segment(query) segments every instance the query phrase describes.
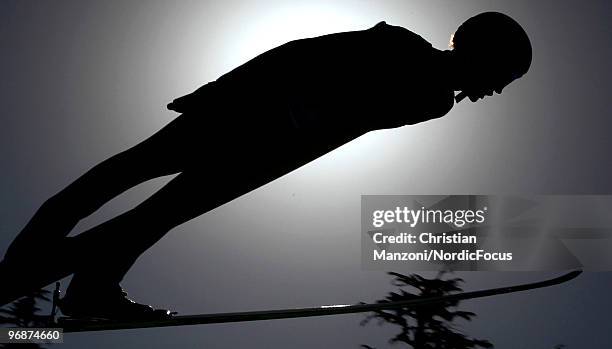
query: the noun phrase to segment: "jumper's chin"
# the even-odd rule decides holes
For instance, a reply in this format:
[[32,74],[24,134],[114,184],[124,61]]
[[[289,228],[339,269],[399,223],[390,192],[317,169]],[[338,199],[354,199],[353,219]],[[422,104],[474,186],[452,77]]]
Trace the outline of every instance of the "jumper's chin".
[[470,95],[467,97],[469,98],[471,102],[476,102],[483,97]]

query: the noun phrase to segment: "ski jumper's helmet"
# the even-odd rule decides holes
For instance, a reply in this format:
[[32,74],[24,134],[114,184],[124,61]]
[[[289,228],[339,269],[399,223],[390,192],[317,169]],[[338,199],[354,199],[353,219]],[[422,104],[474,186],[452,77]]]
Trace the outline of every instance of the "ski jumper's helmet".
[[532,56],[532,49],[530,41],[525,31],[516,21],[507,15],[497,12],[484,12],[468,19],[458,28],[452,38],[451,45],[454,51],[464,59],[485,68],[498,72],[511,81],[520,77],[526,73],[530,67]]

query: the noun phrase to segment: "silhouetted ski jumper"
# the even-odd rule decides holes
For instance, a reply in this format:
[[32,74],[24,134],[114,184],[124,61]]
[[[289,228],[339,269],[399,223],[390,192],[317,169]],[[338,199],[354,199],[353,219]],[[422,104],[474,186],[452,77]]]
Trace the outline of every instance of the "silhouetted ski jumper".
[[[167,107],[182,114],[143,142],[100,163],[44,203],[12,243],[0,265],[0,278],[21,286],[0,294],[0,300],[6,300],[22,292],[74,273],[68,292],[60,307],[69,315],[117,318],[148,316],[154,314],[151,307],[130,301],[122,291],[119,283],[138,257],[174,227],[243,195],[370,131],[414,124],[443,116],[453,107],[456,91],[474,101],[497,92],[527,72],[531,61],[531,45],[525,32],[513,19],[500,13],[488,12],[470,18],[456,30],[453,50],[439,51],[418,35],[406,29],[381,22],[369,29],[292,41],[262,54],[188,95],[176,99]],[[78,222],[121,193],[149,179],[179,173],[171,181],[136,207],[75,237],[65,238]],[[40,276],[29,284],[20,279],[34,273]]]

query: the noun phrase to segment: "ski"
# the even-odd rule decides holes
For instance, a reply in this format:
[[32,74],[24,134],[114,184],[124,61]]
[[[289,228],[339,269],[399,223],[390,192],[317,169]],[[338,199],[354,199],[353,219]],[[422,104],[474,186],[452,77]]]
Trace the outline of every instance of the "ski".
[[211,324],[254,321],[322,316],[370,312],[408,307],[426,306],[431,304],[493,296],[530,290],[547,287],[564,283],[577,277],[582,271],[578,270],[569,272],[561,276],[542,281],[468,292],[464,292],[446,296],[422,298],[395,302],[368,303],[348,305],[329,305],[317,307],[255,311],[176,316],[167,319],[135,321],[122,321],[98,319],[84,319],[60,318],[52,325],[63,329],[64,333],[95,331],[102,331],[149,328]]

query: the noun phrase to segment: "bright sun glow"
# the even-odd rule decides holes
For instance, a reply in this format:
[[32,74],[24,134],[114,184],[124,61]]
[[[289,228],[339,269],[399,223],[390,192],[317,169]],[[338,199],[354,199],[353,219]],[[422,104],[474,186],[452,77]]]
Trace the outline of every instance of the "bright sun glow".
[[226,53],[226,71],[241,64],[261,53],[292,40],[322,35],[337,32],[363,29],[375,25],[364,16],[357,13],[348,6],[340,6],[331,4],[311,2],[298,5],[277,5],[273,7],[261,8],[256,11],[260,13],[249,13],[250,20],[242,19],[239,31],[233,31],[231,40],[227,40]]

